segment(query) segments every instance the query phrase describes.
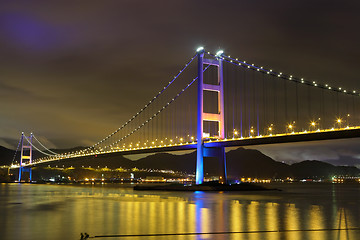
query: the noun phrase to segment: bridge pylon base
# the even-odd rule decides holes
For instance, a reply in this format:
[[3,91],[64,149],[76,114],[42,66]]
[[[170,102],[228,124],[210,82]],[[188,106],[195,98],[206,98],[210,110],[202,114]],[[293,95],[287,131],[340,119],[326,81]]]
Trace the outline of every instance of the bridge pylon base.
[[197,161],[196,182],[196,184],[200,184],[203,183],[204,172],[203,171],[203,158],[206,157],[215,157],[218,159],[219,163],[218,167],[219,169],[219,183],[224,184],[228,183],[227,182],[226,160],[225,147],[219,147],[209,148],[202,146],[202,148],[200,152],[198,148]]
[[28,167],[20,167],[19,170],[19,175],[18,180],[20,183],[24,174],[22,173],[28,172],[29,174],[29,182],[33,181],[32,180],[32,168]]

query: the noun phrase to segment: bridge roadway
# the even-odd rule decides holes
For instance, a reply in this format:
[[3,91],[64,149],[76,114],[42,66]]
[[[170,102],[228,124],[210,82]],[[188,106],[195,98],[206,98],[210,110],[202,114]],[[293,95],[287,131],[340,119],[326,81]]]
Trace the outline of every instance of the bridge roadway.
[[[224,147],[236,147],[256,145],[287,143],[298,142],[314,141],[353,138],[360,138],[360,127],[352,127],[332,130],[334,129],[320,130],[322,131],[300,132],[281,134],[241,138],[236,138],[220,140],[207,140],[204,142],[204,146],[209,148]],[[178,151],[191,150],[196,150],[196,142],[191,143],[186,143],[175,145],[159,146],[144,148],[137,148],[99,153],[94,153],[85,155],[61,157],[61,158],[45,160],[37,162],[35,160],[32,164],[24,165],[29,167],[39,165],[46,164],[51,162],[68,160],[73,159],[73,160],[91,157],[96,155],[105,157],[110,156],[141,154]],[[19,168],[19,165],[14,165],[9,168]]]

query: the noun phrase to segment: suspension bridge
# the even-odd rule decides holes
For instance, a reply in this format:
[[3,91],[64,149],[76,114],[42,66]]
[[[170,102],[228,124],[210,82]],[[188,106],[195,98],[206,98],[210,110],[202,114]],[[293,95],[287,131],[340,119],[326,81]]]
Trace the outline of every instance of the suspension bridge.
[[[221,183],[226,183],[226,162],[225,147],[309,141],[360,137],[360,129],[358,108],[360,95],[358,91],[309,80],[257,65],[226,55],[221,50],[214,54],[207,52],[202,48],[198,48],[196,53],[174,77],[147,103],[120,127],[90,147],[72,152],[59,154],[47,148],[32,133],[28,136],[22,133],[16,153],[20,149],[20,160],[13,159],[12,169],[19,168],[19,182],[23,172],[29,172],[31,181],[31,167],[38,165],[61,160],[70,160],[89,156],[122,155],[189,150],[193,149],[197,151],[196,175],[196,184],[202,184],[204,177],[204,157],[217,157],[219,161],[219,178]],[[33,148],[45,156],[34,160],[32,154]]]

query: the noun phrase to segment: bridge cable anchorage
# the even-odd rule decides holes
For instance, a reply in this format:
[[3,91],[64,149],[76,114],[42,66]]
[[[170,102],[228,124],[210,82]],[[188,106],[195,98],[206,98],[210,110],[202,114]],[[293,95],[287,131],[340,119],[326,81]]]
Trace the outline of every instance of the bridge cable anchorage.
[[[19,147],[21,143],[22,136],[21,136],[18,143],[17,148],[14,154],[11,165],[14,165],[14,163],[17,153],[19,149]],[[22,134],[23,136],[23,133]]]
[[54,156],[59,154],[49,154],[45,152],[44,152],[38,148],[30,141],[29,140],[24,134],[24,137],[31,146],[33,147],[38,151],[43,154],[47,156]]
[[215,58],[221,58],[225,61],[234,65],[260,72],[264,74],[269,74],[283,79],[300,83],[314,87],[315,87],[344,94],[349,95],[356,96],[360,96],[360,92],[355,90],[351,91],[347,91],[347,90],[340,87],[332,87],[327,84],[320,84],[314,81],[308,81],[303,79],[305,78],[300,78],[294,77],[291,75],[287,75],[280,72],[276,72],[272,70],[266,69],[262,67],[259,67],[253,64],[246,63],[245,61],[241,61],[237,59],[232,58],[223,54],[220,56],[215,55],[208,52],[207,54]]
[[[111,147],[111,146],[120,142],[130,136],[141,128],[146,125],[164,110],[169,106],[186,90],[199,78],[197,77],[195,78],[173,98],[167,103],[162,107],[158,111],[145,121],[126,135],[110,145],[104,147],[104,149]],[[205,72],[210,66],[209,64],[204,70],[203,72]]]
[[90,147],[84,150],[84,151],[88,151],[95,147],[96,146],[102,143],[103,141],[108,139],[121,130],[130,123],[139,115],[153,103],[169,86],[179,77],[182,73],[192,62],[197,56],[199,54],[195,54],[185,66],[182,70],[180,70],[178,74],[160,91],[159,91],[157,95],[152,98],[145,106],[124,124],[119,128],[115,131],[102,140]]
[[58,153],[54,152],[46,147],[36,138],[34,134],[33,135],[34,138],[44,149],[53,154],[58,155]]

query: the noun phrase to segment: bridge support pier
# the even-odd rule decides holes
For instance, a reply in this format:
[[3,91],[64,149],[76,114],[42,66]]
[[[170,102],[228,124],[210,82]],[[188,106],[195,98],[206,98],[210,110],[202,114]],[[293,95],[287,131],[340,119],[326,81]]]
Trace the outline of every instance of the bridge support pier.
[[198,146],[197,151],[197,155],[196,176],[196,184],[202,184],[204,179],[204,174],[203,161],[204,157],[215,157],[218,159],[219,163],[218,167],[219,171],[219,183],[224,184],[228,183],[227,182],[226,157],[225,148],[226,147],[209,148],[205,147],[202,143],[201,146]]
[[204,157],[214,157],[218,158],[219,163],[218,168],[219,166],[219,183],[223,184],[227,184],[226,162],[225,147],[212,148],[208,148],[204,147]]
[[32,168],[30,167],[20,167],[19,170],[19,175],[18,180],[20,183],[23,176],[24,171],[25,172],[29,172],[29,182],[33,181],[32,180]]

